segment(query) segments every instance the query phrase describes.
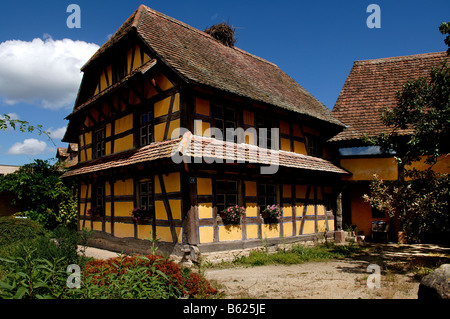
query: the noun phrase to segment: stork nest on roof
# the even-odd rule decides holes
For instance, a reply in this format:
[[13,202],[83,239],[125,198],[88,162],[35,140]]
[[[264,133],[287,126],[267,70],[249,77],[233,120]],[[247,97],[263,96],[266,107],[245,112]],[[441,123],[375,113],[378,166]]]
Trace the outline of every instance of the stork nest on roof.
[[210,35],[217,40],[226,46],[230,47],[234,47],[236,40],[234,36],[235,30],[230,26],[226,23],[221,23],[214,25],[205,30],[204,32]]

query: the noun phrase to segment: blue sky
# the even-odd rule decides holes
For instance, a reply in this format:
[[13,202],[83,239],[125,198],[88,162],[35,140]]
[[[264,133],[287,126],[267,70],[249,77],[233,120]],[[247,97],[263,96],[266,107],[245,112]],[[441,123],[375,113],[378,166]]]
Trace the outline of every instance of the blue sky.
[[[99,46],[103,44],[140,5],[144,4],[201,30],[220,22],[227,22],[236,28],[237,47],[275,63],[331,110],[355,60],[361,60],[442,51],[447,49],[437,28],[441,22],[450,21],[450,0],[410,1],[398,0],[394,1],[360,0],[336,1],[265,1],[168,0],[138,1],[116,1],[112,0],[80,1],[76,0],[30,1],[19,1],[0,2],[0,114],[7,114],[35,125],[39,124],[51,132],[55,145],[44,136],[40,136],[35,133],[22,133],[10,129],[0,132],[0,164],[21,165],[31,162],[36,158],[47,159],[55,157],[56,147],[65,146],[60,140],[67,124],[65,118],[71,111],[81,78],[80,68]],[[370,14],[365,11],[371,3],[379,5],[381,12],[381,29],[367,28],[366,21]],[[68,4],[78,4],[81,10],[81,28],[67,28],[66,21],[71,13],[66,12]]]

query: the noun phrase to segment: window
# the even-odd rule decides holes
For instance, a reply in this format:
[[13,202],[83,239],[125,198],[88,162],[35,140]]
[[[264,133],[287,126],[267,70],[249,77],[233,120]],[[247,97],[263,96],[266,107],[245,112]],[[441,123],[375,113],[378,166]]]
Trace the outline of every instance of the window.
[[372,207],[372,218],[385,218],[385,214],[384,212]]
[[138,183],[139,194],[138,199],[139,203],[139,207],[143,208],[152,213],[153,213],[154,209],[153,185],[152,181],[143,181]]
[[103,128],[94,132],[94,156],[97,158],[101,158],[99,157],[105,156],[105,129]]
[[260,213],[264,211],[268,205],[276,205],[276,189],[275,185],[271,184],[258,184],[258,205],[260,209]]
[[215,185],[216,187],[216,205],[218,212],[224,211],[227,207],[234,206],[238,205],[238,185],[236,181],[217,180]]
[[237,126],[236,113],[234,109],[229,107],[226,107],[218,105],[213,105],[212,110],[212,114],[214,121],[214,127],[220,129],[223,135],[223,139],[229,141],[237,143],[237,136],[231,137],[226,135],[226,128],[235,130]]
[[[273,119],[264,118],[260,116],[256,116],[256,125],[258,129],[258,146],[261,147],[269,149],[274,148],[275,150],[275,145],[274,140],[275,136],[272,136],[272,132],[271,129],[274,128],[278,127]],[[262,135],[260,129],[266,129],[266,137],[265,141],[261,141]]]
[[153,113],[151,112],[146,112],[139,115],[139,145],[142,146],[148,145],[152,143],[153,141]]
[[321,151],[319,142],[317,138],[309,136],[308,138],[307,136],[308,151],[308,155],[318,157],[322,156],[321,155]]
[[96,207],[97,207],[103,210],[105,206],[104,205],[105,198],[104,197],[105,193],[103,184],[99,185],[96,185],[93,189],[93,195],[91,203],[91,206]]

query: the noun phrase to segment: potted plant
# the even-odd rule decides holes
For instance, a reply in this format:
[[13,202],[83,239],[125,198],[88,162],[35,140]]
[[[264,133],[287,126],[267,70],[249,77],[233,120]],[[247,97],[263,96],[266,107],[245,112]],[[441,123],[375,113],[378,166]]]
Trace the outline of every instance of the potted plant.
[[234,224],[239,224],[241,220],[241,218],[245,216],[245,208],[237,205],[236,206],[232,206],[227,208],[221,212],[220,211],[220,216],[221,216],[225,223]]
[[89,209],[87,210],[88,214],[91,218],[92,219],[96,219],[101,217],[104,216],[104,212],[102,207],[96,206]]
[[263,210],[262,215],[266,222],[271,223],[277,223],[280,218],[281,218],[282,214],[282,209],[278,204],[276,205],[269,205]]
[[136,207],[138,208],[134,208],[131,215],[135,223],[140,224],[148,223],[150,222],[152,218],[151,211],[148,210],[148,209],[140,207]]

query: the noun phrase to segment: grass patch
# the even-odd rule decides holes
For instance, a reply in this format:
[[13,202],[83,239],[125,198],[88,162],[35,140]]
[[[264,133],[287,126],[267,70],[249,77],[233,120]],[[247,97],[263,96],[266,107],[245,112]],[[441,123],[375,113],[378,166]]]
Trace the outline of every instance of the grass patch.
[[361,248],[356,245],[351,245],[343,246],[339,245],[327,244],[312,246],[305,246],[300,244],[288,249],[283,249],[279,250],[274,253],[270,253],[265,249],[261,249],[253,251],[247,256],[242,256],[235,259],[233,263],[237,265],[242,265],[257,266],[275,264],[282,264],[287,265],[294,264],[298,264],[310,261],[326,261],[328,260],[345,258],[354,256],[356,254],[361,252]]

